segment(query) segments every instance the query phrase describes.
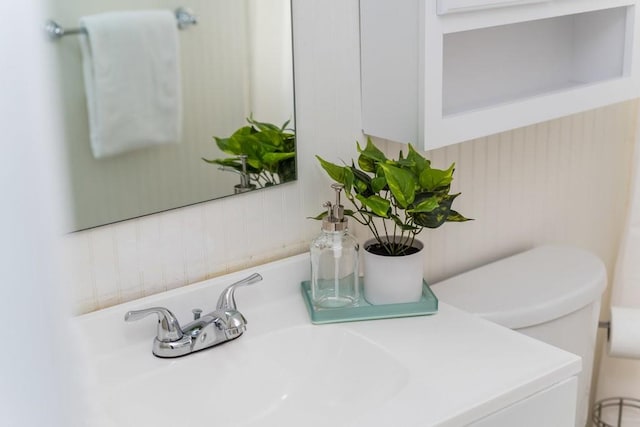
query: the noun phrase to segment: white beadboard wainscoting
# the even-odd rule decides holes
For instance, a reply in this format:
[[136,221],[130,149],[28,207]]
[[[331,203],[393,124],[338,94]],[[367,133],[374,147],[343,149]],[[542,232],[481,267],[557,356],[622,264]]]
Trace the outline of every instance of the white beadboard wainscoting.
[[[611,272],[625,211],[637,102],[628,102],[467,142],[426,153],[436,168],[456,163],[454,190],[464,193],[456,200],[456,209],[476,221],[447,224],[436,230],[426,230],[420,237],[426,245],[426,276],[433,282],[537,244],[551,242],[572,244],[592,250],[603,259]],[[277,188],[179,209],[73,234],[64,238],[70,257],[65,270],[67,281],[72,286],[76,313],[83,313],[305,251],[320,224],[305,218],[319,213],[322,200],[331,197],[329,182],[313,161],[301,159],[300,181]],[[387,141],[378,141],[391,156],[405,146]],[[366,238],[366,229],[356,229],[361,242]],[[311,158],[313,154],[306,148],[301,151]]]
[[[299,181],[284,186],[188,207],[68,235],[64,240],[67,257],[63,275],[69,286],[75,313],[83,313],[304,251],[319,228],[319,223],[305,218],[320,212],[322,202],[331,198],[330,182],[313,157],[315,153],[337,162],[350,160],[355,154],[355,139],[363,140],[360,122],[358,0],[293,1],[294,22]],[[636,130],[637,102],[627,102],[428,152],[436,168],[456,163],[454,190],[464,193],[455,203],[458,210],[476,221],[462,224],[451,224],[424,232],[427,280],[435,281],[540,243],[555,242],[572,244],[592,250],[604,260],[610,271],[616,255],[626,204],[632,147]],[[391,156],[403,145],[379,140]],[[367,237],[364,229],[355,230],[361,242]]]

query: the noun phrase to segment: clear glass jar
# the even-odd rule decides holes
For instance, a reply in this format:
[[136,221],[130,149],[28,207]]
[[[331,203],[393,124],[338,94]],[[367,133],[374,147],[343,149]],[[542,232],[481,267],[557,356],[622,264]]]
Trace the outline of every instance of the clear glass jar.
[[310,247],[311,257],[311,293],[313,304],[318,308],[336,308],[352,306],[358,303],[359,297],[358,258],[359,245],[356,239],[345,230],[336,231],[323,231],[317,238],[313,240]]

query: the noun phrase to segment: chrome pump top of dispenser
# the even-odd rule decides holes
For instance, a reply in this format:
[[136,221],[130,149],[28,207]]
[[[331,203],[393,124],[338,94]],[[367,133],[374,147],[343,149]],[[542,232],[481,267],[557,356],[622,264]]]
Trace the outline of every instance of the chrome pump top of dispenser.
[[323,204],[323,207],[327,208],[327,214],[322,223],[322,230],[328,232],[332,232],[345,231],[348,226],[348,221],[344,216],[344,208],[341,204],[341,191],[343,190],[344,186],[340,184],[332,184],[331,186],[335,191],[335,205],[328,201]]

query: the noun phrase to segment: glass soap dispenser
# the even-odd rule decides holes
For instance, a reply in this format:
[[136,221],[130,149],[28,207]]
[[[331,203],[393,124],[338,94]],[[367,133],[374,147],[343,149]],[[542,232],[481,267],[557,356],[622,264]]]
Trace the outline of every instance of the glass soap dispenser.
[[315,307],[323,309],[347,307],[357,304],[359,296],[358,261],[359,246],[357,241],[348,231],[348,222],[344,215],[344,208],[340,203],[340,193],[344,187],[339,184],[332,184],[336,194],[335,205],[328,202],[322,205],[327,209],[327,214],[322,223],[321,234],[313,240],[310,247],[311,259],[311,297]]

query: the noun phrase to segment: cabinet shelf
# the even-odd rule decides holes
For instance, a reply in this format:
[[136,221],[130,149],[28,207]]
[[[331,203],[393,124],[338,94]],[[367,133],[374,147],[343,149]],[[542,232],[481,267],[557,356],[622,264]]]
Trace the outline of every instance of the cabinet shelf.
[[622,77],[625,73],[624,66],[627,7],[620,7],[594,12],[590,12],[454,33],[444,34],[443,51],[443,94],[442,113],[447,115],[510,102],[538,95]]

